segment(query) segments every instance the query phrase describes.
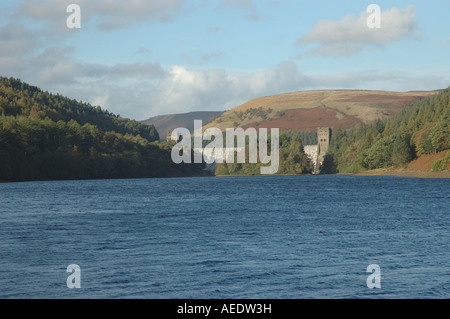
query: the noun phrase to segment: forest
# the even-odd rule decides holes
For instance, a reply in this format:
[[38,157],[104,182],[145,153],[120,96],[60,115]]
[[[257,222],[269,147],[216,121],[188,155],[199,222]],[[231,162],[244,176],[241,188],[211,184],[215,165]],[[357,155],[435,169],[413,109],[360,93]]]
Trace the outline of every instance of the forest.
[[[437,171],[447,170],[450,162],[450,87],[434,95],[423,99],[406,108],[398,114],[386,120],[378,120],[371,124],[364,124],[348,130],[337,130],[332,132],[329,149],[320,172],[321,174],[354,173],[373,169],[404,166],[419,156],[449,150],[445,157],[436,161],[433,165],[432,170]],[[317,144],[317,133],[311,133],[286,131],[280,134],[280,168],[278,174],[309,174],[313,172],[312,162],[305,156],[303,146]],[[258,175],[260,164],[225,164],[218,164],[216,171],[216,175]]]
[[[181,176],[202,176],[210,174],[204,170],[206,164],[174,164],[170,157],[174,142],[160,142],[158,133],[154,126],[127,119],[92,105],[47,92],[13,78],[0,77],[0,181],[118,178],[135,178]],[[385,120],[378,120],[371,124],[364,124],[349,130],[337,130],[332,132],[329,151],[321,170],[321,174],[352,173],[379,168],[403,166],[421,155],[450,150],[450,87],[434,95],[423,99],[408,107],[395,116]],[[317,133],[310,133],[286,131],[280,133],[280,162],[278,174],[311,174],[314,166],[304,153],[303,145],[317,145]],[[259,175],[261,164],[223,164],[216,165],[216,175]],[[433,164],[433,171],[446,170],[450,161],[450,154]]]
[[[330,148],[325,160],[321,173],[329,174],[338,173],[354,173],[366,170],[391,167],[402,167],[414,159],[422,155],[436,153],[450,149],[450,87],[435,95],[422,99],[393,117],[383,121],[379,120],[369,125],[363,124],[356,128],[347,131],[339,130],[333,133],[330,143]],[[447,157],[432,165],[434,171],[446,170],[446,163],[450,163],[448,154]]]
[[206,175],[201,164],[173,164],[170,155],[170,144],[159,142],[159,136],[154,126],[150,126],[115,115],[90,104],[69,99],[61,95],[48,93],[13,78],[0,77],[0,181],[54,180],[67,179],[130,178]]
[[[280,133],[279,140],[279,169],[277,174],[295,175],[300,174],[311,174],[314,169],[312,161],[308,158],[304,152],[302,137],[313,144],[317,143],[317,133],[307,133],[299,132],[285,131]],[[216,168],[216,175],[260,175],[260,171],[261,163],[251,164],[247,161],[243,164],[235,162],[236,163],[226,163],[218,164]],[[269,134],[268,139],[268,149],[270,149],[271,139]],[[247,157],[249,153],[247,144],[246,151]]]

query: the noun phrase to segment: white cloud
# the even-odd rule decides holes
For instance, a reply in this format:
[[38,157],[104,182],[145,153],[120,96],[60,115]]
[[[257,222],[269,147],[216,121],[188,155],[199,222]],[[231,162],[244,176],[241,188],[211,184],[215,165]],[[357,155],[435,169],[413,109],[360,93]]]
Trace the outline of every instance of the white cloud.
[[23,26],[10,24],[0,27],[0,57],[11,56],[15,56],[24,52],[30,52],[38,45],[39,37],[37,33],[29,30]]
[[394,42],[404,38],[415,37],[417,29],[416,18],[416,13],[413,6],[410,6],[405,9],[391,8],[381,13],[381,29],[369,29],[367,25],[367,20],[369,13],[363,11],[358,18],[352,15],[347,16],[339,21],[322,20],[312,27],[309,33],[301,37],[296,44],[299,45],[318,44],[318,46],[311,52],[327,56],[346,56],[360,51],[367,47],[375,47]]
[[[77,0],[76,3],[80,6],[81,10],[82,23],[86,24],[95,19],[98,28],[107,31],[122,27],[126,27],[138,22],[145,23],[156,21],[166,22],[174,18],[183,5],[184,0],[135,0],[131,1],[123,0]],[[68,16],[66,9],[69,4],[74,3],[74,0],[45,0],[39,1],[29,0],[25,0],[21,3],[19,15],[49,23],[51,27],[61,30],[66,29],[66,19]]]
[[[354,73],[326,74],[306,74],[299,69],[296,63],[288,61],[267,69],[248,73],[228,72],[223,69],[190,69],[184,65],[164,66],[157,62],[126,63],[111,65],[88,63],[73,58],[74,48],[58,46],[47,47],[46,43],[51,42],[47,34],[41,34],[36,30],[30,30],[23,26],[9,24],[0,26],[0,75],[17,77],[28,83],[49,91],[94,104],[99,104],[111,112],[135,119],[145,119],[153,115],[204,110],[222,110],[231,108],[257,97],[299,90],[341,88],[408,90],[421,89],[434,89],[447,87],[449,83],[448,78],[424,74],[418,75],[393,72],[379,72],[370,70]],[[55,11],[39,11],[37,6],[30,6],[27,13],[48,22],[60,19],[60,7]],[[118,8],[104,8],[102,17],[106,19],[119,14]],[[213,51],[210,55],[201,56],[205,59],[220,58],[223,52]],[[118,0],[98,0],[97,6],[122,2]],[[390,39],[385,35],[381,40],[372,39],[372,43],[384,43]],[[394,35],[394,39],[409,32],[396,31]],[[42,3],[57,5],[55,0],[44,0]],[[129,1],[137,7],[143,1]],[[383,23],[389,23],[389,15],[383,19]],[[30,0],[24,0],[23,5],[31,4]],[[149,4],[148,9],[159,10]],[[137,53],[148,53],[144,48]],[[353,35],[350,39],[358,39],[357,35]],[[171,4],[182,3],[174,0]],[[400,21],[399,27],[406,24]],[[318,37],[321,33],[313,33]],[[404,30],[400,27],[394,30]]]
[[[448,86],[449,79],[431,75],[398,74],[397,72],[383,72],[371,70],[360,72],[332,74],[306,74],[299,70],[296,63],[288,61],[267,69],[248,73],[228,72],[223,69],[193,70],[181,65],[175,65],[168,69],[163,67],[157,62],[118,64],[110,66],[101,64],[83,63],[72,58],[73,47],[51,47],[39,53],[31,54],[6,54],[0,50],[0,65],[1,75],[17,77],[30,84],[55,93],[60,93],[68,97],[88,102],[94,105],[98,104],[111,112],[135,119],[142,120],[155,115],[205,110],[221,110],[233,108],[253,98],[293,91],[316,89],[340,89],[344,88],[361,89],[413,90],[442,88]],[[24,41],[29,38],[24,34]]]
[[221,110],[236,106],[250,99],[263,95],[267,95],[301,89],[307,82],[307,78],[299,73],[294,62],[285,62],[272,69],[248,74],[246,73],[228,73],[224,70],[216,69],[200,71],[196,71],[190,70],[182,66],[173,66],[169,76],[161,83],[160,88],[161,105],[164,105],[167,111],[174,112],[200,110]]

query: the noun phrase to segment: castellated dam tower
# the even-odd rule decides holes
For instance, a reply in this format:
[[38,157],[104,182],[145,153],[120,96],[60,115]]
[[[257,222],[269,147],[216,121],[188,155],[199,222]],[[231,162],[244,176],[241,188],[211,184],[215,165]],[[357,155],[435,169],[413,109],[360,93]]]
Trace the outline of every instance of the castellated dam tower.
[[324,158],[327,153],[329,148],[329,144],[331,135],[330,128],[326,127],[319,127],[317,132],[318,136],[318,152],[317,163],[316,168],[320,170],[321,165],[323,164]]
[[329,149],[329,145],[331,136],[331,129],[328,127],[319,127],[317,129],[318,145],[305,145],[304,148],[305,154],[311,159],[314,164],[314,174],[319,174],[322,165],[325,157]]

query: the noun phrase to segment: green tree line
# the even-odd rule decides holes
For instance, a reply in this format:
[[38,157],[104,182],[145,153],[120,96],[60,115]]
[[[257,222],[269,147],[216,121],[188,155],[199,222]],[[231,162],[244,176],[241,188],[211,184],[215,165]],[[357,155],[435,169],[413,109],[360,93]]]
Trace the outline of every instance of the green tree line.
[[403,166],[421,155],[435,153],[450,149],[450,87],[435,95],[423,99],[403,110],[395,116],[384,121],[378,120],[372,124],[368,125],[363,124],[357,128],[346,131],[340,130],[335,131],[330,142],[330,148],[323,167],[323,173],[354,172],[379,168],[396,167]]
[[0,77],[0,114],[16,116],[22,115],[22,116],[40,119],[48,118],[56,122],[61,120],[67,122],[73,119],[81,125],[88,123],[96,126],[103,131],[114,131],[123,135],[127,134],[138,135],[150,141],[156,141],[160,139],[157,131],[153,125],[145,125],[137,121],[124,118],[101,109],[100,106],[93,106],[87,103],[81,102],[56,94],[45,92],[38,88],[22,82],[19,79]]
[[[283,132],[280,132],[279,141],[279,169],[277,174],[308,174],[312,173],[314,169],[313,164],[304,152],[302,140],[299,136],[309,136],[314,133],[304,133],[298,132],[287,131]],[[266,166],[270,164],[253,163],[248,163],[249,148],[247,144],[246,149],[246,163],[236,163],[237,161],[235,157],[235,163],[225,163],[217,164],[216,169],[216,175],[260,175],[260,169],[262,165]],[[272,141],[269,134],[268,139],[268,148],[270,151]]]
[[7,181],[70,179],[121,178],[133,178],[179,176],[205,175],[202,164],[173,164],[170,154],[171,146],[168,142],[159,143],[158,134],[154,127],[125,119],[90,105],[47,93],[14,79],[0,78],[0,180]]

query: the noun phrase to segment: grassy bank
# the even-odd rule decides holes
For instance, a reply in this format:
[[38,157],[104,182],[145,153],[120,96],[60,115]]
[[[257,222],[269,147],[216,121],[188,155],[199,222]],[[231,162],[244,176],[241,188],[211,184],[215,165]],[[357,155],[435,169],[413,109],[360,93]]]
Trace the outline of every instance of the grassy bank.
[[414,171],[403,169],[392,170],[388,169],[378,169],[374,170],[358,173],[348,174],[343,175],[356,176],[390,176],[405,177],[428,178],[438,178],[445,179],[450,178],[450,171],[435,172],[427,171]]

